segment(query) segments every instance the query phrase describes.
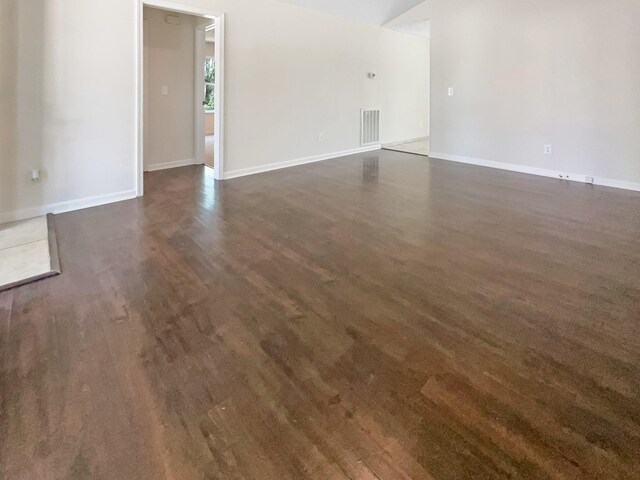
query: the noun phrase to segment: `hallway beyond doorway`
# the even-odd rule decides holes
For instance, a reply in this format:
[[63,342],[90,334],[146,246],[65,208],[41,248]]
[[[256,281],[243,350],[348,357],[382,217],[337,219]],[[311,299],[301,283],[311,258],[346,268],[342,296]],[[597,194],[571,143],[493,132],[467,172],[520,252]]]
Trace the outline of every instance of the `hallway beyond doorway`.
[[205,165],[206,165],[212,168],[214,167],[214,160],[215,162],[214,155],[215,135],[206,135],[205,140]]

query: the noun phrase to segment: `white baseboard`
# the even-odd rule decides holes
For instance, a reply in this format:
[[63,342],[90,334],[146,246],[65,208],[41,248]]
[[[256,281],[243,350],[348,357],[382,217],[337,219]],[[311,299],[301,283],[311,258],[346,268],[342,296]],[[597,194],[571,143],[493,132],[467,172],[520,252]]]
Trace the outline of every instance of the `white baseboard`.
[[93,207],[136,198],[137,194],[136,190],[129,190],[110,194],[89,197],[51,204],[8,212],[0,213],[0,224],[3,223],[22,220],[37,217],[51,213],[56,214]]
[[593,184],[603,186],[635,191],[640,191],[640,183],[612,179],[585,174],[578,174],[559,171],[528,166],[462,156],[436,152],[431,151],[429,157],[433,159],[438,159],[460,163],[491,168],[521,173],[565,180],[583,183],[586,183],[586,177],[590,177],[594,179]]
[[230,179],[286,168],[311,163],[362,153],[380,150],[382,146],[378,145],[373,145],[344,151],[308,157],[270,164],[236,170],[225,172],[224,179]]
[[422,136],[424,137],[419,137],[400,141],[396,141],[388,143],[384,143],[381,148],[384,148],[391,147],[401,145],[408,143],[412,143],[421,141],[425,141],[429,140],[429,136]]
[[175,161],[162,163],[145,166],[144,171],[147,172],[151,172],[156,171],[173,168],[188,166],[192,165],[201,164],[201,163],[196,161],[196,160],[192,158],[190,159],[179,160]]

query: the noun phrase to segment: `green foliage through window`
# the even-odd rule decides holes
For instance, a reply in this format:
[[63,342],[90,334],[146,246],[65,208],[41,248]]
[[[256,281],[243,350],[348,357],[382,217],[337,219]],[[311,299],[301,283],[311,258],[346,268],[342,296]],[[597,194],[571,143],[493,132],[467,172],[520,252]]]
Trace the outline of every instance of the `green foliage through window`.
[[214,110],[215,106],[215,99],[214,95],[215,85],[215,59],[211,58],[205,58],[205,94],[204,105],[206,110]]

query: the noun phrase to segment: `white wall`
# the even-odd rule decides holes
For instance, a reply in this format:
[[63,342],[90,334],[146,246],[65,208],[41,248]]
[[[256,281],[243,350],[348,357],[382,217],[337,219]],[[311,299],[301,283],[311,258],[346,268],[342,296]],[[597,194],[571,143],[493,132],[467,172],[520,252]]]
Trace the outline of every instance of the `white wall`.
[[[49,211],[60,211],[135,196],[134,166],[132,160],[136,154],[135,89],[135,4],[128,1],[105,1],[77,2],[69,0],[2,0],[3,8],[11,3],[16,10],[17,21],[3,14],[0,18],[1,36],[17,39],[17,61],[15,82],[9,80],[5,98],[15,97],[17,114],[15,120],[2,112],[2,128],[14,129],[15,153],[3,145],[0,150],[3,175],[0,179],[0,221],[33,216]],[[29,171],[39,167],[43,172],[42,182],[34,185],[29,178]],[[12,74],[2,66],[2,82]]]
[[[481,0],[429,0],[404,16],[404,20],[431,18],[432,101],[431,124],[431,152],[436,157],[438,152],[447,156],[496,161],[519,167],[543,169],[545,173],[561,172],[579,174],[575,177],[594,176],[600,183],[640,189],[640,27],[640,3],[636,0]],[[553,144],[553,155],[544,155],[544,144]],[[447,97],[447,87],[455,87],[455,97]]]
[[[144,164],[145,170],[150,170],[176,163],[186,164],[195,162],[194,142],[195,98],[195,40],[196,18],[188,15],[170,14],[180,19],[180,25],[173,25],[166,22],[167,11],[150,8],[144,8],[144,31],[145,63],[144,67],[145,89],[145,121]],[[168,95],[162,95],[162,86],[168,86]]]
[[16,165],[15,163],[17,134],[17,100],[16,96],[17,78],[17,29],[13,27],[18,22],[18,0],[0,1],[0,205],[10,209],[14,208],[15,202]]
[[[388,59],[385,76],[379,80],[382,84],[380,91],[383,121],[382,130],[383,143],[390,143],[429,136],[430,126],[430,92],[429,88],[430,66],[430,43],[428,39],[404,33],[399,36],[400,42],[396,45],[393,41],[383,42],[383,56]],[[396,52],[405,49],[402,45],[406,40],[406,36],[412,40],[413,48],[406,57],[407,53],[397,56]]]
[[[234,171],[316,155],[339,152],[359,147],[359,112],[362,107],[377,106],[383,108],[382,129],[385,142],[424,135],[417,122],[425,102],[414,102],[411,83],[426,84],[425,69],[415,58],[426,58],[427,50],[424,39],[307,10],[275,0],[184,0],[185,4],[227,12],[226,65],[225,171]],[[30,134],[43,140],[40,156],[7,160],[16,164],[16,178],[1,179],[3,192],[17,182],[19,192],[0,205],[0,221],[50,210],[62,210],[135,196],[136,144],[137,1],[131,0],[93,0],[89,3],[70,0],[4,0],[18,5],[19,12],[42,12],[43,77],[48,85],[40,116],[41,136],[30,123]],[[28,171],[40,158],[46,177],[40,185],[30,185]],[[2,17],[3,37],[14,34],[15,25]],[[379,73],[376,82],[366,78],[369,70]],[[325,143],[317,143],[317,133],[325,133]]]
[[[415,102],[416,89],[412,85],[427,81],[425,64],[415,59],[426,58],[428,54],[426,43],[422,39],[277,2],[262,1],[258,2],[222,2],[228,14],[226,100],[227,170],[231,171],[253,167],[261,163],[271,163],[357,148],[359,144],[359,125],[360,109],[364,107],[381,107],[384,111],[382,118],[382,141],[387,142],[426,135],[426,128],[419,129],[419,119],[427,102]],[[377,81],[366,78],[369,71],[378,73]],[[317,142],[317,133],[325,133],[325,143]]]
[[41,61],[45,47],[43,42],[44,12],[39,0],[2,0],[0,4],[0,208],[0,222],[2,218],[2,211],[16,210],[22,203],[30,201],[40,203],[42,198],[40,186],[30,182],[30,170],[42,168],[43,144],[42,146],[44,97],[45,88],[44,67]]

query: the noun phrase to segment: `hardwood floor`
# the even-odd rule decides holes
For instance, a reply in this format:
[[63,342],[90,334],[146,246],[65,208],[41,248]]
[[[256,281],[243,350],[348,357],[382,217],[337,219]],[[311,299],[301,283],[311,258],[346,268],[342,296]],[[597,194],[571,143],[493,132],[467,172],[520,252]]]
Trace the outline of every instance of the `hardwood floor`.
[[145,198],[56,216],[63,275],[0,294],[0,478],[8,480],[375,479],[640,479],[640,194],[449,163],[384,150],[215,184],[211,172],[199,166],[147,174]]

